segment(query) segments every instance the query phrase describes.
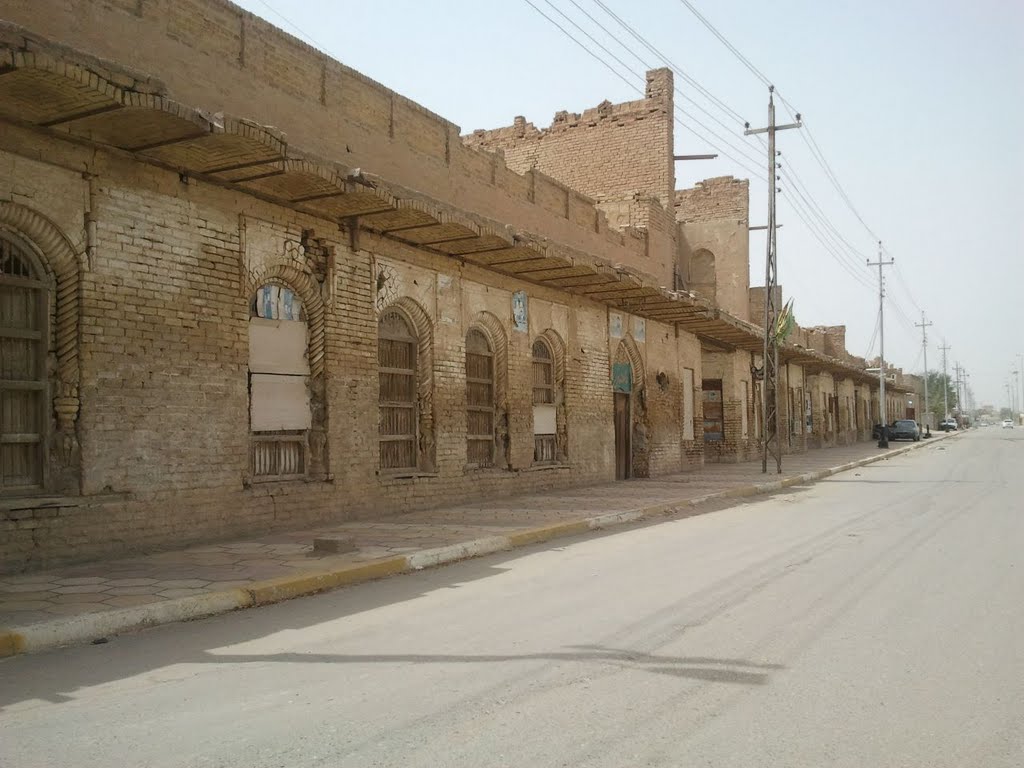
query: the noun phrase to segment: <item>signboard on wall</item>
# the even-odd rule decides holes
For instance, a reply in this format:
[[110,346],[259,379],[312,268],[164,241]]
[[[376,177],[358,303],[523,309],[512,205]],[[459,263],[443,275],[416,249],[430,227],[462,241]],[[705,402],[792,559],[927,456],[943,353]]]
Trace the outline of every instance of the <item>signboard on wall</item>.
[[520,290],[513,293],[512,298],[512,305],[513,327],[517,332],[528,333],[528,319],[527,296],[525,291]]

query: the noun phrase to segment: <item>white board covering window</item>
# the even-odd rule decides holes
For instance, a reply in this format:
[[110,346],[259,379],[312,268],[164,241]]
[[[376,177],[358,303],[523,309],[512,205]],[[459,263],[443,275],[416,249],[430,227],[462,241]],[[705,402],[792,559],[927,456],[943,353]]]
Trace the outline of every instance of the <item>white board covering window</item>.
[[307,432],[312,426],[309,386],[308,331],[300,299],[290,289],[275,285],[265,285],[258,290],[250,308],[249,337],[249,385],[250,429],[252,433],[251,465],[254,478],[267,480],[304,476],[306,463]]

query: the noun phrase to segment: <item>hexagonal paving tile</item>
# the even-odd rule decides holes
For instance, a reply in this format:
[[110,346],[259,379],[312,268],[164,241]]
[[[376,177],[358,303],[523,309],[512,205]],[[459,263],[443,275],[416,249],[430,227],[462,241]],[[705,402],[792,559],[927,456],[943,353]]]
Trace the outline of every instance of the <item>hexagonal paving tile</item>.
[[149,595],[159,591],[160,587],[149,585],[135,586],[114,587],[104,590],[105,594],[111,596],[146,595]]
[[8,593],[0,591],[0,605],[9,602],[14,602],[28,600],[48,600],[55,597],[56,593],[48,591],[23,592],[15,593]]
[[54,575],[50,573],[38,573],[34,574],[14,575],[6,576],[0,580],[0,584],[5,586],[12,585],[16,585],[31,584],[49,582]]
[[206,593],[207,590],[200,589],[177,588],[179,589],[170,589],[164,590],[158,593],[161,597],[170,598],[187,597]]
[[207,586],[209,582],[204,580],[196,579],[172,579],[168,580],[161,580],[157,586],[161,591],[167,589],[201,589]]
[[99,603],[106,599],[108,595],[101,593],[83,593],[63,594],[55,596],[51,603],[59,605],[64,604]]
[[38,581],[40,582],[22,583],[6,583],[0,590],[7,593],[28,593],[51,589],[55,586],[46,581]]
[[41,610],[44,610],[50,607],[51,603],[46,601],[32,600],[14,601],[8,603],[4,603],[0,608],[1,613]]
[[151,578],[120,578],[108,580],[107,584],[112,587],[139,587],[148,586],[156,583],[158,580]]
[[106,575],[102,576],[92,575],[74,575],[68,574],[61,577],[59,580],[61,584],[70,586],[77,585],[94,585],[106,581]]
[[60,615],[74,615],[88,613],[92,613],[110,610],[110,606],[100,603],[69,603],[67,604],[50,605],[46,610],[48,613]]
[[75,594],[95,592],[97,591],[97,585],[91,584],[87,585],[76,585],[56,586],[51,590],[59,594]]
[[120,596],[111,597],[104,601],[107,605],[115,607],[131,607],[164,601],[165,598],[155,595],[122,595]]

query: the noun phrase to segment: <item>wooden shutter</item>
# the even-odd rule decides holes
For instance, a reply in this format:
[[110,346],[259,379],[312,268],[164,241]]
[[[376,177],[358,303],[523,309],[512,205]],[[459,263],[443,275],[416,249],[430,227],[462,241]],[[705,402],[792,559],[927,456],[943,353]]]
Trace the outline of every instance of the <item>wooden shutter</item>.
[[480,331],[471,330],[467,336],[466,345],[467,415],[467,461],[478,466],[489,466],[493,465],[494,447],[495,392],[494,383],[494,356],[487,339]]
[[379,423],[380,467],[385,470],[416,469],[418,465],[417,454],[418,411],[417,406],[417,340],[404,316],[396,311],[384,313],[379,322],[378,358],[379,368]]

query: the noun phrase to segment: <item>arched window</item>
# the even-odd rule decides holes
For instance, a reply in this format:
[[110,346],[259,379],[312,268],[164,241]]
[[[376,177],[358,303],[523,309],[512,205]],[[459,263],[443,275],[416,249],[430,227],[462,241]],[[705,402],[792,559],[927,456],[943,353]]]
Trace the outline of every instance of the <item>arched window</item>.
[[551,463],[556,460],[557,450],[557,422],[555,400],[554,356],[551,348],[545,340],[537,338],[532,348],[534,431],[534,463]]
[[0,491],[40,488],[43,484],[46,428],[48,285],[30,253],[14,241],[0,236]]
[[466,336],[467,423],[467,462],[480,467],[492,466],[494,461],[495,393],[494,355],[487,337],[481,331],[473,329]]
[[258,289],[250,304],[249,343],[249,380],[251,447],[251,472],[254,480],[279,480],[300,478],[307,474],[308,434],[312,424],[311,416],[307,322],[301,301],[290,288],[276,284],[267,284]]
[[391,310],[382,314],[378,327],[379,399],[379,431],[380,469],[385,470],[417,469],[418,411],[417,384],[417,351],[418,341],[407,318],[399,311]]

